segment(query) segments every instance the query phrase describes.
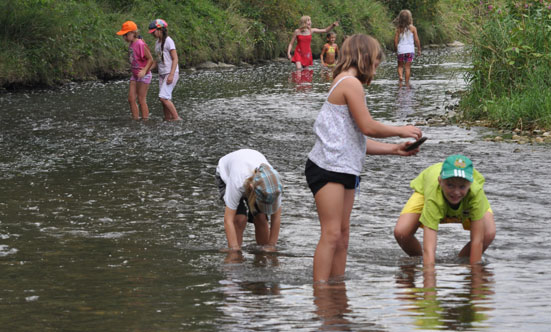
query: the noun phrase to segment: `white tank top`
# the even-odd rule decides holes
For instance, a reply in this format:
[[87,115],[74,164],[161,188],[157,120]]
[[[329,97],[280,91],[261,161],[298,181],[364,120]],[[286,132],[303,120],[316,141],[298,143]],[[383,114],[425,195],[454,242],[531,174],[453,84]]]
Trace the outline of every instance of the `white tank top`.
[[[351,115],[347,105],[336,105],[331,103],[326,100],[323,105],[314,124],[314,132],[316,136],[316,141],[308,156],[309,159],[321,168],[330,171],[360,176],[366,152],[367,139],[360,130]],[[329,92],[328,98],[334,89],[339,85],[342,80],[354,77],[352,76],[345,76],[338,81]]]
[[414,41],[414,36],[412,32],[411,32],[409,28],[407,28],[404,32],[400,34],[397,53],[400,54],[413,53],[415,52]]

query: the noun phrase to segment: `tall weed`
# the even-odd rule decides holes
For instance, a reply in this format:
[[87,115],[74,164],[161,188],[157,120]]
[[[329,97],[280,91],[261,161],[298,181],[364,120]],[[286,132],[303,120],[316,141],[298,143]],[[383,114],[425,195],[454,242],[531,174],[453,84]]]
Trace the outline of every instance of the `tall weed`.
[[551,34],[551,1],[506,1],[502,2],[486,1],[479,4],[478,10],[482,23],[473,38],[472,53],[473,65],[467,76],[470,86],[468,94],[463,98],[461,105],[466,111],[466,116],[471,119],[488,118],[498,125],[509,128],[521,123],[528,127],[548,126],[551,115],[551,107],[549,103],[551,76],[551,51],[549,41]]

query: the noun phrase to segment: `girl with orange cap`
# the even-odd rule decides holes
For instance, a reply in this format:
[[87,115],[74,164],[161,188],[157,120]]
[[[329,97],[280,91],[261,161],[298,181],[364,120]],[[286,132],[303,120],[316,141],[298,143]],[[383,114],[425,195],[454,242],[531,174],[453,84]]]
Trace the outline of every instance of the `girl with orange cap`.
[[[127,21],[123,23],[121,30],[117,32],[117,35],[122,35],[125,41],[129,42],[129,58],[132,74],[130,80],[128,98],[133,118],[139,120],[139,110],[141,110],[142,119],[148,119],[149,115],[149,111],[146,100],[147,94],[152,77],[150,69],[154,66],[153,58],[147,45],[139,35],[137,25],[132,21]],[[138,99],[139,107],[136,103],[136,98]]]

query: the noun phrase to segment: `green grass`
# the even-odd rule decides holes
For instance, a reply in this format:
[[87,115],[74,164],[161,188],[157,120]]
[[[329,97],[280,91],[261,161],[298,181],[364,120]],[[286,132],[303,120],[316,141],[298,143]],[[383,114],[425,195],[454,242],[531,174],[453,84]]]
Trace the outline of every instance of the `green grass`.
[[[156,18],[164,18],[169,24],[169,33],[177,45],[181,67],[190,67],[205,61],[223,62],[236,64],[241,61],[252,62],[284,56],[293,31],[297,28],[302,15],[311,15],[314,27],[323,28],[338,19],[342,25],[333,30],[338,34],[337,42],[341,44],[343,36],[355,33],[366,33],[372,35],[389,48],[393,47],[394,28],[392,24],[395,14],[384,1],[372,0],[337,0],[328,2],[324,0],[301,1],[297,0],[195,0],[191,1],[143,0],[2,0],[0,4],[0,41],[2,45],[0,52],[0,87],[37,86],[51,86],[70,80],[105,79],[127,75],[128,66],[126,59],[127,44],[116,34],[125,20],[132,20],[136,22],[145,41],[152,47],[154,40],[147,32],[148,23]],[[416,0],[411,2],[421,8],[424,1],[435,6],[431,16],[419,10],[416,18],[423,43],[453,40],[452,27],[458,23],[457,18],[448,15],[455,23],[440,21],[454,4],[453,0]],[[326,37],[317,34],[312,41],[313,56],[318,56]]]
[[475,7],[480,24],[473,25],[472,52],[473,66],[467,76],[471,86],[460,104],[466,118],[471,120],[488,119],[496,126],[509,129],[521,126],[528,129],[535,128],[550,128],[551,118],[551,49],[550,45],[551,31],[551,1],[485,1]]

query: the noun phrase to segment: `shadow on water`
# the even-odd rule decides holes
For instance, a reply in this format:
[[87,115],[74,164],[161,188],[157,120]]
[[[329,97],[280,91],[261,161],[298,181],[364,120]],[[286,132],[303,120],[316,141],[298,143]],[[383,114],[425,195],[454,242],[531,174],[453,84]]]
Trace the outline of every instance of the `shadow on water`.
[[[429,138],[417,157],[368,156],[352,215],[350,244],[346,279],[322,289],[312,286],[312,258],[320,233],[314,202],[303,175],[307,153],[315,140],[311,129],[331,83],[326,71],[317,64],[299,76],[289,63],[273,63],[227,70],[183,72],[173,98],[183,122],[164,123],[154,83],[149,92],[150,121],[132,122],[126,99],[128,81],[73,84],[54,91],[33,91],[0,94],[0,322],[3,330],[206,331],[348,331],[408,331],[419,328],[502,331],[517,327],[531,331],[547,331],[549,325],[550,261],[551,212],[547,206],[551,180],[548,174],[549,146],[486,142],[483,138],[492,130],[427,124],[420,127]],[[437,267],[432,279],[422,273],[418,260],[407,259],[393,239],[392,230],[401,209],[410,194],[409,181],[423,169],[453,153],[466,153],[486,178],[485,190],[496,215],[497,237],[484,256],[485,265],[481,271],[471,271],[455,258],[469,234],[449,225],[440,227]],[[218,159],[228,152],[249,146],[263,152],[282,176],[284,184],[282,227],[277,252],[264,254],[254,244],[253,227],[246,228],[244,252],[234,255],[219,250],[227,246],[222,222],[223,210],[217,199],[214,172]],[[446,113],[445,106],[456,103],[455,92],[467,88],[461,73],[469,66],[461,49],[427,50],[413,65],[411,87],[398,86],[394,55],[388,55],[371,86],[366,88],[368,109],[377,120],[390,124],[423,123],[428,118]]]

